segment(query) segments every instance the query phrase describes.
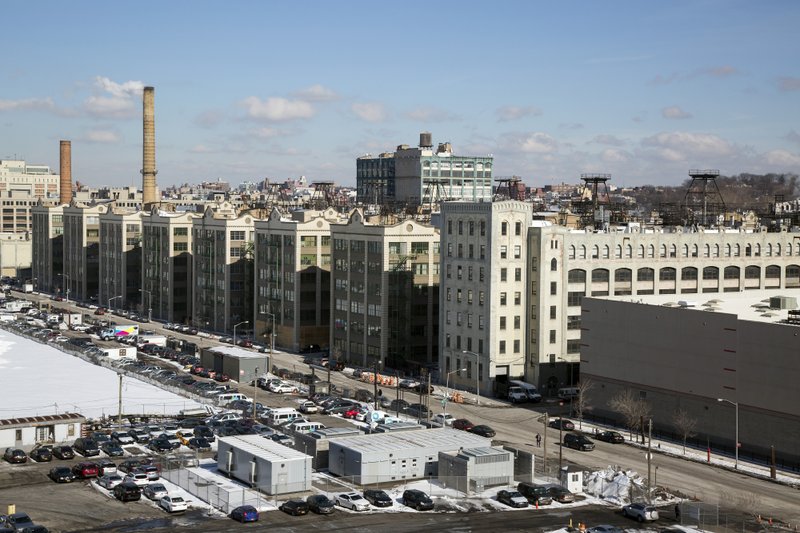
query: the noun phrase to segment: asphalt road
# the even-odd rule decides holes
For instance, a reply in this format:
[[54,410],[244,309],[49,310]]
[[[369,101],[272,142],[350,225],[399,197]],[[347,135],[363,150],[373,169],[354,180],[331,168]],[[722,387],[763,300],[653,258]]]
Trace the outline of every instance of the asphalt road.
[[[707,503],[719,504],[723,513],[760,515],[800,525],[800,490],[787,486],[709,465],[656,454],[652,464],[658,466],[657,477],[658,485],[679,494],[698,498]],[[514,406],[488,399],[481,399],[481,405],[449,403],[447,410],[457,418],[468,418],[474,423],[488,424],[497,431],[496,440],[507,444],[533,446],[536,433],[546,435],[549,470],[559,462],[558,430],[548,429],[546,434],[541,418],[544,406]],[[579,465],[589,470],[601,469],[613,464],[646,475],[647,467],[645,453],[638,447],[597,442],[597,448],[591,452],[581,452],[568,449],[562,450],[564,462]],[[479,513],[466,516],[436,514],[433,522],[440,523],[444,515],[451,526],[443,529],[481,531],[482,516],[492,516],[498,513]],[[271,365],[305,372],[311,372],[300,355],[276,351],[272,357]],[[182,337],[204,347],[219,343],[202,337],[178,334],[161,328],[159,323],[142,324],[144,329],[154,329],[160,333]],[[331,372],[331,379],[340,389],[373,388],[337,372]],[[359,518],[347,517],[346,522],[354,521],[348,528],[368,527],[375,530],[379,514],[363,518],[366,524],[359,524]],[[258,390],[258,401],[272,405],[285,403],[290,400]],[[499,513],[505,528],[513,528],[514,515],[527,513]],[[399,524],[389,516],[386,525],[397,531],[405,531],[406,518]],[[405,391],[404,398],[411,403],[418,401],[418,395]],[[434,412],[442,411],[439,399],[432,398],[431,407]],[[395,388],[382,388],[384,395],[394,399],[396,392]],[[414,530],[430,527],[421,516]],[[314,528],[327,523],[323,518],[315,517]],[[486,520],[486,529],[497,526],[496,519]],[[108,319],[121,323],[128,322],[113,315],[106,315]],[[300,531],[295,526],[287,524],[287,531]],[[544,448],[535,451],[539,463]],[[65,308],[65,302],[53,302],[55,306]],[[252,396],[251,387],[239,386]],[[340,520],[336,520],[333,531],[343,526],[339,526]],[[116,531],[127,531],[120,523]],[[292,522],[299,526],[304,517]],[[467,393],[466,398],[471,401],[475,396]],[[512,521],[511,525],[505,526],[506,519]],[[321,373],[322,380],[327,379],[326,373]],[[542,468],[537,464],[537,474]]]

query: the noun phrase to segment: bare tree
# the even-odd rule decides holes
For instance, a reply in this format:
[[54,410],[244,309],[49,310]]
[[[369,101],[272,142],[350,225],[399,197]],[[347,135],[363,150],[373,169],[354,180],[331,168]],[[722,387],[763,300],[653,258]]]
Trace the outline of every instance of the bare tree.
[[686,445],[687,439],[696,435],[694,431],[697,425],[697,419],[691,416],[687,411],[680,407],[674,414],[672,420],[673,424],[681,436],[683,441],[683,455],[686,451]]
[[573,409],[579,421],[579,429],[582,429],[582,420],[585,412],[591,410],[591,406],[589,402],[588,392],[593,388],[594,384],[589,378],[584,378],[577,384],[577,395],[573,401]]
[[631,439],[634,431],[639,431],[642,427],[642,420],[650,417],[650,406],[647,402],[640,398],[630,389],[625,389],[610,400],[609,407],[621,415],[624,419],[625,423],[629,430]]

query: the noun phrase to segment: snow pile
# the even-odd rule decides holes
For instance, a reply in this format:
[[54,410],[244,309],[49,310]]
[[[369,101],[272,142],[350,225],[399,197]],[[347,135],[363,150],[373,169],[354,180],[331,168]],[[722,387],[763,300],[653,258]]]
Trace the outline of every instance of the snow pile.
[[641,493],[646,490],[646,483],[639,474],[631,470],[623,470],[618,467],[607,467],[606,469],[589,473],[586,477],[584,483],[584,489],[585,493],[599,498],[606,501],[620,505],[629,503],[631,500],[631,492],[637,493]]

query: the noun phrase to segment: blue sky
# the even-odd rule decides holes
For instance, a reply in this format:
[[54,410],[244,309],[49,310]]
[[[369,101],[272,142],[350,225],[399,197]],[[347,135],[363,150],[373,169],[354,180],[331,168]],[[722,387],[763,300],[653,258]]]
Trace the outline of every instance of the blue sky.
[[6,16],[0,44],[0,159],[17,157],[58,168],[58,139],[73,141],[73,177],[93,186],[141,183],[141,86],[155,86],[158,182],[162,185],[222,178],[235,183],[266,178],[279,181],[299,176],[354,185],[356,157],[394,149],[399,144],[417,144],[419,131],[432,131],[434,143],[449,141],[460,155],[494,154],[496,176],[520,175],[528,185],[578,181],[582,172],[611,172],[613,185],[679,184],[691,168],[717,168],[724,174],[800,171],[800,3],[793,1],[476,2],[447,0],[436,2],[205,2],[201,1],[139,2],[2,2]]

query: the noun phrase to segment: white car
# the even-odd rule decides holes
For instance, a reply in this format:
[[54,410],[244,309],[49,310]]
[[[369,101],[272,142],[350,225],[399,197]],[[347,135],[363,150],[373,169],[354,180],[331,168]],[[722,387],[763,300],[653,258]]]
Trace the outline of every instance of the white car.
[[654,506],[641,503],[631,503],[623,507],[622,512],[623,516],[637,519],[639,522],[650,521],[655,521],[659,519],[659,515],[657,510]]
[[130,473],[125,476],[124,482],[131,482],[135,484],[140,487],[144,487],[144,486],[148,485],[149,481],[147,474],[143,473]]
[[276,385],[278,386],[273,387],[272,392],[279,393],[295,393],[299,392],[299,388],[286,382]]
[[123,482],[123,478],[119,475],[114,473],[109,473],[111,474],[106,474],[97,480],[98,485],[108,490],[112,490],[115,486],[120,484]]
[[300,404],[299,409],[300,412],[308,414],[313,413],[317,413],[318,409],[317,405],[311,401],[305,401]]
[[337,495],[335,500],[336,504],[342,507],[351,509],[355,511],[365,511],[370,509],[370,506],[367,500],[360,495],[354,492],[349,493],[345,493]]
[[432,417],[431,421],[438,424],[442,426],[451,426],[456,417],[448,413],[441,413]]
[[160,501],[164,497],[169,495],[167,489],[163,484],[159,483],[150,483],[145,487],[143,491],[143,495],[149,499],[155,501]]
[[182,497],[178,496],[172,496],[168,495],[163,497],[159,500],[159,506],[168,512],[172,513],[177,512],[182,512],[188,510],[188,504]]

